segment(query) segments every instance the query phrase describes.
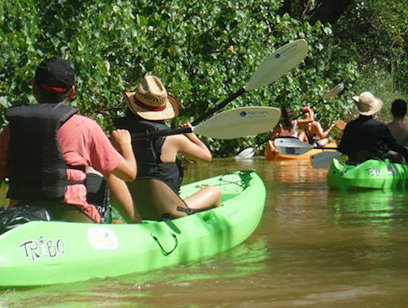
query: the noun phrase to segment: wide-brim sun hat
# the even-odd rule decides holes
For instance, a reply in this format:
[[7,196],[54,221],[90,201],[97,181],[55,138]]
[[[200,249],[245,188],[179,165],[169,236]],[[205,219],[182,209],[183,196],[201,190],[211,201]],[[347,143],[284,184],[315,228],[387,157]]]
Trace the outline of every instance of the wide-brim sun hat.
[[178,115],[179,107],[179,103],[176,98],[168,94],[165,88],[157,76],[150,76],[148,75],[142,80],[134,92],[128,92],[124,91],[124,94],[129,107],[133,113],[144,119],[156,121],[173,119]]
[[358,110],[359,114],[366,116],[368,116],[373,115],[381,110],[383,106],[383,101],[378,98],[374,96],[371,92],[364,92],[357,96],[353,96],[352,98],[356,103]]

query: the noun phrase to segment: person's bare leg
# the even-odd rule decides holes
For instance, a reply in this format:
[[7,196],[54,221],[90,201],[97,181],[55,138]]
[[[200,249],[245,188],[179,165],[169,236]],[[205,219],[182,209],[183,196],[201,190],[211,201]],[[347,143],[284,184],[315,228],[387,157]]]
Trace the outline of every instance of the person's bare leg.
[[78,210],[74,209],[68,209],[62,212],[59,220],[64,221],[74,222],[89,223],[95,223],[93,220],[86,215],[82,213]]
[[298,137],[299,140],[304,142],[309,143],[307,135],[303,132],[299,134]]
[[120,215],[124,218],[127,223],[142,223],[142,220],[138,211],[134,205],[132,197],[127,186],[125,182],[114,175],[109,173],[107,181],[111,195],[110,203],[118,210]]
[[221,201],[221,190],[216,186],[208,186],[203,189],[184,199],[185,203],[187,204],[189,208],[194,209],[205,209],[215,205],[215,206],[219,206]]
[[325,138],[323,139],[322,139],[318,141],[319,145],[323,147],[327,145],[329,142],[330,141],[326,138]]

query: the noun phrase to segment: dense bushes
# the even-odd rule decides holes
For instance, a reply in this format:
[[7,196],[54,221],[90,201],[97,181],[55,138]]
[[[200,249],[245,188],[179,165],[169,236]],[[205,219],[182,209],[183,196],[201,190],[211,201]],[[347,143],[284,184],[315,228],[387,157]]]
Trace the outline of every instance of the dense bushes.
[[[34,101],[30,89],[36,65],[45,57],[57,54],[69,59],[77,72],[77,96],[73,103],[82,113],[93,117],[106,129],[110,129],[111,119],[121,113],[125,107],[122,98],[122,89],[132,89],[144,74],[149,73],[159,76],[170,93],[179,98],[182,110],[178,121],[191,120],[244,85],[264,56],[288,42],[300,38],[305,38],[311,48],[307,59],[292,72],[282,77],[271,85],[248,93],[231,103],[226,108],[248,105],[267,105],[279,107],[283,104],[291,105],[297,112],[304,104],[312,104],[318,100],[331,88],[343,80],[348,87],[354,82],[357,75],[353,58],[342,58],[340,48],[332,36],[330,27],[318,23],[313,26],[276,13],[281,2],[277,0],[214,0],[157,1],[139,0],[72,1],[64,0],[40,1],[18,0],[5,0],[0,5],[0,37],[2,41],[0,61],[0,105],[2,110],[15,103]],[[233,154],[249,142],[257,142],[252,138],[228,141],[207,140],[217,156]],[[340,100],[334,99],[327,103],[315,107],[324,124],[337,117],[344,107]]]
[[356,92],[367,90],[371,91],[377,95],[384,101],[385,105],[380,115],[383,119],[390,119],[390,104],[396,98],[403,98],[408,99],[408,59],[407,55],[408,49],[408,21],[406,17],[408,10],[406,2],[400,1],[370,0],[372,1],[357,1],[356,6],[340,19],[333,27],[334,35],[341,41],[343,48],[343,54],[356,59],[362,76],[353,86]]

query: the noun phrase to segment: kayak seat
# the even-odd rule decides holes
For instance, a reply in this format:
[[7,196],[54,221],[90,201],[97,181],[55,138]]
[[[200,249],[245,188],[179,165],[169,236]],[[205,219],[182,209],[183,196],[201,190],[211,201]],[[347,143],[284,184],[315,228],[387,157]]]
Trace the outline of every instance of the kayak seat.
[[164,219],[172,219],[182,217],[192,213],[192,211],[180,197],[164,182],[155,178],[141,178],[131,183],[127,183],[130,192],[133,198],[133,201],[140,214],[142,219],[160,221]]

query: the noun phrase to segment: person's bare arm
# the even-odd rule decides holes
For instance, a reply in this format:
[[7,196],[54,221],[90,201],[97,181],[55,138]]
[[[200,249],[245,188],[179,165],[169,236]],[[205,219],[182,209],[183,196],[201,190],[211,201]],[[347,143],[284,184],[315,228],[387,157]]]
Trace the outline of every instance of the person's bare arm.
[[274,140],[276,137],[281,131],[280,125],[278,124],[277,124],[274,129],[269,139],[272,140]]
[[123,159],[118,165],[112,172],[116,176],[125,181],[130,182],[136,179],[137,171],[137,167],[131,143],[131,138],[130,134],[127,130],[119,129],[112,132],[112,136],[111,141],[114,146],[122,155]]
[[[193,133],[190,133],[185,135],[178,135],[168,136],[164,142],[162,149],[161,160],[164,162],[174,162],[176,158],[177,153],[181,153],[186,156],[192,159],[205,162],[209,162],[213,159],[211,153],[205,144]],[[188,127],[189,124],[186,124],[181,127]]]
[[[206,161],[208,162],[212,160],[212,156],[210,151],[204,143],[192,132],[185,135],[192,143],[201,149],[201,153],[194,153],[197,151],[187,143],[183,143],[181,146],[180,151],[184,154],[193,158],[195,157],[197,160]],[[181,126],[182,127],[192,127],[190,123],[186,123]]]
[[327,137],[331,131],[334,127],[335,126],[333,123],[330,127],[330,128],[325,131],[324,131],[319,122],[315,121],[312,124],[311,122],[311,127],[310,129],[311,133],[315,134],[320,138],[322,139]]
[[314,113],[312,109],[308,106],[307,106],[302,109],[302,110],[304,113],[304,117],[302,118],[297,119],[298,125],[298,126],[303,128],[304,127],[310,123],[312,123],[314,120]]

